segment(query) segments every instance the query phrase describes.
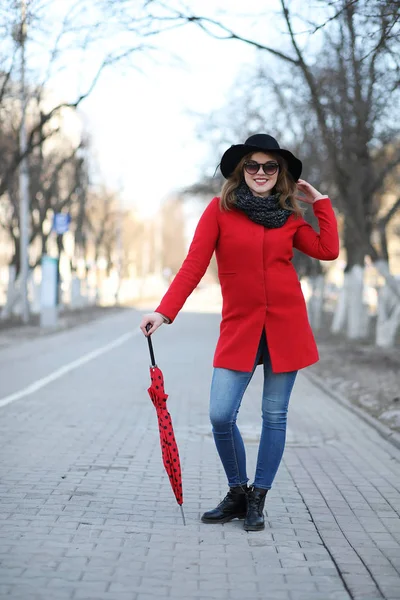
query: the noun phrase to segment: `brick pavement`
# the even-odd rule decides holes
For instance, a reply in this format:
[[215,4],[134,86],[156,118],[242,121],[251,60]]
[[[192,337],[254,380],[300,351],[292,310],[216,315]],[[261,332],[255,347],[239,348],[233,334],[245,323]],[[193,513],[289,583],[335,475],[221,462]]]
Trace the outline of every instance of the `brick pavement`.
[[[266,528],[264,532],[245,533],[239,520],[223,525],[203,525],[198,518],[226,493],[225,478],[211,438],[207,413],[212,354],[218,331],[218,316],[183,313],[172,327],[163,327],[154,337],[156,355],[165,375],[170,408],[180,449],[184,480],[185,528],[161,463],[155,415],[146,391],[149,379],[146,341],[139,336],[52,382],[39,391],[0,409],[0,597],[24,600],[48,599],[99,600],[211,599],[320,600],[400,600],[399,451],[380,437],[370,426],[325,395],[301,373],[296,383],[289,411],[289,427],[284,458],[266,503]],[[135,327],[140,318],[132,312],[0,352],[1,396],[12,393],[58,367]],[[260,418],[261,370],[257,371],[243,402],[239,421],[248,451],[249,477],[254,473]]]

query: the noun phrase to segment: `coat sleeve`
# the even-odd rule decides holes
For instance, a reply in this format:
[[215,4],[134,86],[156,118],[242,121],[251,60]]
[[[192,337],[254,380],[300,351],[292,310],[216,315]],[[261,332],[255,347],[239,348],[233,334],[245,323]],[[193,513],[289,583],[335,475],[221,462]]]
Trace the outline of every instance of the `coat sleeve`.
[[203,213],[196,228],[187,256],[182,265],[162,299],[159,305],[155,310],[168,318],[172,323],[187,299],[196,287],[202,278],[209,264],[217,243],[219,232],[219,227],[217,215],[219,210],[219,198],[214,198],[209,204]]
[[296,232],[293,239],[293,246],[297,249],[313,258],[321,260],[333,260],[337,258],[339,253],[339,238],[336,218],[329,198],[317,200],[313,205],[314,213],[318,220],[320,232],[319,235],[308,222],[302,219]]

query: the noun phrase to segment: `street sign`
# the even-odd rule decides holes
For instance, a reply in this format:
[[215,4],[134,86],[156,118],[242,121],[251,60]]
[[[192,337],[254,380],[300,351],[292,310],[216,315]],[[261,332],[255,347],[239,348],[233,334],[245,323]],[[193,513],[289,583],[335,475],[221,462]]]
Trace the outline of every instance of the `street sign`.
[[62,234],[67,232],[68,231],[71,220],[71,218],[70,214],[64,213],[57,213],[54,215],[53,224],[53,230],[58,234]]

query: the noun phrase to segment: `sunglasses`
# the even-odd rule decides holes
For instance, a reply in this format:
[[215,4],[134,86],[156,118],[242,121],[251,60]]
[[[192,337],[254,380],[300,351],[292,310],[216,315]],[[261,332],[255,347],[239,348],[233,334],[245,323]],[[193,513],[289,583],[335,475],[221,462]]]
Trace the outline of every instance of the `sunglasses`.
[[259,163],[255,161],[251,160],[244,163],[244,168],[247,173],[251,175],[254,175],[258,173],[260,167],[262,167],[264,174],[271,176],[277,172],[279,168],[279,164],[275,162],[271,161],[264,163]]

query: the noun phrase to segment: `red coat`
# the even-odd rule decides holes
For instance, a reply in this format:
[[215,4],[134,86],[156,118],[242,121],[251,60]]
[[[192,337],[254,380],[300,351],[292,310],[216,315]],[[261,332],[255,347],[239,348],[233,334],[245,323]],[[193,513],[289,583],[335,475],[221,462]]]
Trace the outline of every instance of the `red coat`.
[[264,327],[274,373],[298,370],[318,361],[319,356],[313,334],[308,320],[307,309],[297,274],[291,262],[294,247],[314,258],[324,260],[336,260],[339,250],[339,244],[336,218],[329,199],[320,199],[312,205],[319,224],[319,234],[302,218],[291,215],[282,227],[271,229],[255,223],[237,209],[226,211],[220,209],[219,198],[215,197],[209,204],[200,218],[187,257],[156,310],[173,321],[188,297],[201,280],[215,250],[223,300],[222,317],[219,337],[212,366],[247,372],[252,370],[261,335]]

